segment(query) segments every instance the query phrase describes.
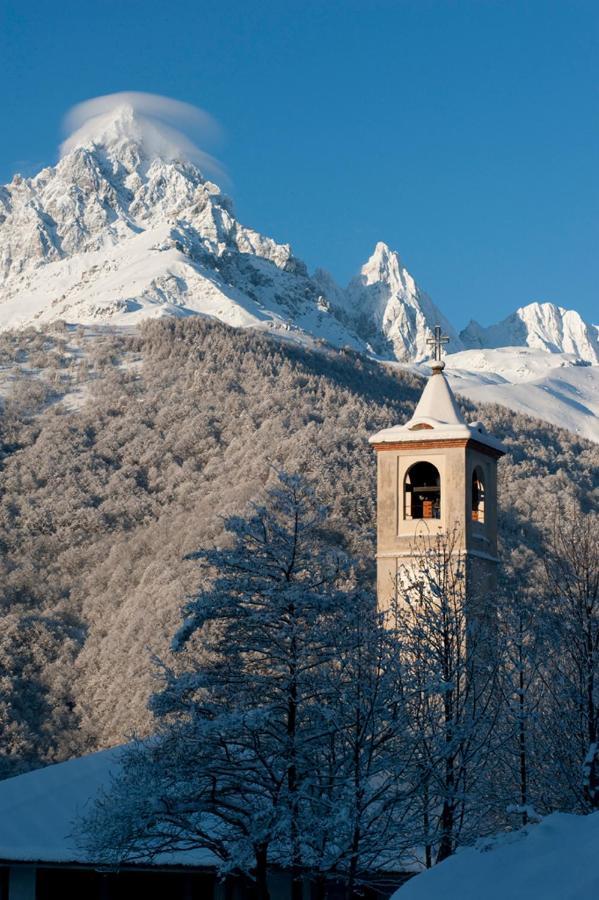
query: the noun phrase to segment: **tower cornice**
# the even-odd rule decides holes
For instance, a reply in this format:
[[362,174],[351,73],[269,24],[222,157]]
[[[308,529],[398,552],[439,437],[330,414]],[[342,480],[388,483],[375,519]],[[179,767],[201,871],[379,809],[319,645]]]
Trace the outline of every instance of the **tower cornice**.
[[412,441],[408,440],[383,442],[375,442],[371,444],[376,452],[391,450],[422,450],[454,448],[470,448],[487,455],[494,459],[498,459],[505,454],[504,450],[478,441],[472,438],[437,438],[439,439],[421,440]]

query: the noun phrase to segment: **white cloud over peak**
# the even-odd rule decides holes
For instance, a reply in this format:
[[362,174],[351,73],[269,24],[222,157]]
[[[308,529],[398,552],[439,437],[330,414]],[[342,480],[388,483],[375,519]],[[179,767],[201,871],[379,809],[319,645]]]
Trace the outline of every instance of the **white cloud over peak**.
[[170,158],[183,158],[195,163],[211,175],[226,179],[226,174],[221,164],[202,147],[206,144],[214,143],[222,136],[222,130],[216,120],[204,110],[191,104],[156,94],[125,91],[93,98],[82,102],[71,108],[65,117],[63,126],[67,136],[59,149],[62,158],[75,148],[92,142],[99,143],[120,137],[131,137],[143,143],[148,152]]

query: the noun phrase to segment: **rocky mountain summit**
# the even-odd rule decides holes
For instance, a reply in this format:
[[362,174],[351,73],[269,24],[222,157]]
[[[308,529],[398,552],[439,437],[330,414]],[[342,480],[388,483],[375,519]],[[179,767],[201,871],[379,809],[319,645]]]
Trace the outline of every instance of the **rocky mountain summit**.
[[431,350],[426,341],[430,338],[432,326],[439,323],[450,338],[452,350],[462,349],[462,344],[455,330],[428,296],[419,288],[414,279],[404,266],[398,254],[382,242],[378,242],[372,255],[362,268],[359,274],[351,280],[346,290],[338,300],[339,305],[345,312],[349,322],[378,355],[403,361],[408,360],[416,361],[428,358]]
[[[149,154],[132,110],[125,107],[109,122],[104,132],[83,146],[76,146],[54,167],[48,167],[30,180],[16,176],[0,195],[0,325],[8,327],[63,318],[70,322],[132,324],[149,315],[200,313],[213,315],[233,325],[259,325],[265,322],[285,329],[297,321],[310,329],[327,310],[301,261],[294,259],[290,248],[241,225],[234,217],[231,201],[192,164],[184,160]],[[343,328],[333,325],[333,337]]]

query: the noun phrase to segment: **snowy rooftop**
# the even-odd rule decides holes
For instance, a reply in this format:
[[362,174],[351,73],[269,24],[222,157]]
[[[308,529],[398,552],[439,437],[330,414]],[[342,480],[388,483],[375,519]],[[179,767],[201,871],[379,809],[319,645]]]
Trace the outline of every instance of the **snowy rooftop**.
[[499,440],[488,434],[481,422],[466,423],[450,386],[444,373],[444,363],[435,361],[432,365],[432,373],[428,380],[412,417],[409,421],[404,424],[381,430],[369,438],[370,444],[396,443],[417,441],[435,441],[449,439],[471,439],[488,446],[500,453],[504,453],[505,449]]
[[[112,772],[118,771],[120,748],[113,748],[33,771],[0,782],[0,861],[33,861],[37,862],[91,864],[99,862],[90,858],[78,847],[74,836],[79,816],[87,812],[99,790],[109,785]],[[207,851],[197,850],[164,855],[155,861],[157,865],[189,866],[198,867],[214,864],[214,857]]]

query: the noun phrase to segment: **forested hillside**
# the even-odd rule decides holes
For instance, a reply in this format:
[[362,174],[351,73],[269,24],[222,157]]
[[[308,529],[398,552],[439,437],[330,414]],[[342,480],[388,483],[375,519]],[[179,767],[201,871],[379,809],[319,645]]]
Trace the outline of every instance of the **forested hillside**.
[[[138,334],[70,332],[60,326],[45,334],[33,330],[0,336],[2,375],[0,547],[3,608],[0,659],[3,690],[1,744],[5,772],[119,742],[150,723],[145,703],[152,688],[150,654],[164,654],[179,621],[179,607],[197,582],[197,570],[183,556],[200,546],[223,541],[223,516],[244,510],[279,468],[307,473],[330,504],[330,526],[353,551],[373,559],[375,459],[366,439],[370,433],[408,417],[421,390],[421,382],[409,373],[389,371],[350,351],[308,350],[200,318],[148,321]],[[599,448],[564,431],[498,407],[465,406],[470,418],[480,418],[510,449],[500,466],[501,529],[504,555],[520,579],[533,578],[543,547],[542,531],[558,503],[598,505]]]

